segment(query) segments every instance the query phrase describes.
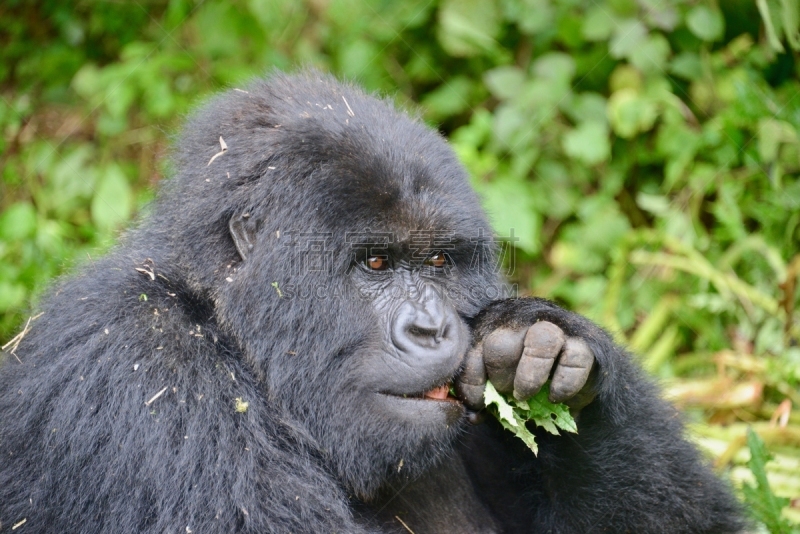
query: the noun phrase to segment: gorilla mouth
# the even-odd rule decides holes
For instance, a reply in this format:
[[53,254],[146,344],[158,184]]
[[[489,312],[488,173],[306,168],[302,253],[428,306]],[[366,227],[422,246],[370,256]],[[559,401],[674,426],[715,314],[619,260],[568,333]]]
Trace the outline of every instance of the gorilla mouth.
[[458,402],[458,400],[450,394],[451,385],[448,381],[448,383],[442,385],[425,392],[421,396],[425,399],[445,401],[454,401]]
[[387,395],[407,399],[414,399],[434,401],[441,401],[460,404],[460,400],[455,397],[450,393],[452,385],[453,384],[449,381],[441,385],[434,387],[429,390],[423,392],[408,394],[384,393]]

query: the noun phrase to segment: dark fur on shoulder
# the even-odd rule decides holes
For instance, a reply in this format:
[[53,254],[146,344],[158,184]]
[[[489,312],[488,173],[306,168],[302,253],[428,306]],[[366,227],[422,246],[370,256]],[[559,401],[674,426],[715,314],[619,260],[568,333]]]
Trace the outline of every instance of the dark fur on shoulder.
[[[736,503],[684,440],[676,412],[657,399],[654,388],[602,331],[584,319],[542,300],[510,299],[493,304],[481,289],[502,283],[490,268],[492,253],[477,262],[468,253],[469,238],[491,234],[488,223],[454,153],[437,133],[394,109],[393,105],[317,72],[278,74],[213,98],[187,122],[174,156],[175,177],[168,179],[148,215],[108,255],[58,283],[44,300],[38,317],[12,357],[0,363],[0,532],[25,519],[18,533],[359,532],[404,531],[395,518],[406,517],[416,532],[734,532],[742,526]],[[455,231],[454,268],[436,287],[459,294],[453,305],[468,337],[468,323],[479,338],[498,326],[547,318],[591,341],[600,369],[598,399],[581,413],[577,437],[542,436],[538,459],[492,422],[468,429],[465,416],[455,422],[419,416],[397,417],[365,401],[365,384],[396,383],[418,371],[387,357],[382,309],[350,294],[380,284],[354,268],[353,232],[390,232],[398,258],[412,257],[411,232],[430,228]],[[428,391],[450,371],[443,363],[426,376],[420,370],[417,391]],[[257,242],[244,250],[231,237],[233,219],[241,222]],[[322,243],[322,255],[313,257],[310,241]]]

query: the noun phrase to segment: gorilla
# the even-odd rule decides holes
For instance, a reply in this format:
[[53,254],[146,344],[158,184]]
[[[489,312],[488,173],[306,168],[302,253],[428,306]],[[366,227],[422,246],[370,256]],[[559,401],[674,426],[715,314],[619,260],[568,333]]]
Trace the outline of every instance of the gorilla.
[[[314,70],[291,75],[275,74],[212,99],[188,121],[171,159],[175,171],[143,218],[108,255],[58,283],[41,303],[41,313],[0,368],[0,531],[42,533],[365,533],[369,532],[736,533],[746,526],[739,505],[684,436],[679,416],[610,336],[585,318],[540,298],[514,298],[505,292],[497,266],[498,248],[464,170],[443,138],[389,103]],[[576,418],[579,433],[556,436],[531,427],[539,442],[538,456],[481,410],[487,379],[501,391],[526,400],[550,380],[550,399],[567,403]]]

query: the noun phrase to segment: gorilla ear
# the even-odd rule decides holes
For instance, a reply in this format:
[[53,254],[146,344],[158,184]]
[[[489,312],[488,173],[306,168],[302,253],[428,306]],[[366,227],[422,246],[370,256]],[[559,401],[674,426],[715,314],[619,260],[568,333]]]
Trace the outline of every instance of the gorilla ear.
[[236,214],[230,219],[229,226],[230,233],[237,250],[242,259],[245,260],[254,247],[258,223],[252,218],[250,213],[246,212],[240,214]]

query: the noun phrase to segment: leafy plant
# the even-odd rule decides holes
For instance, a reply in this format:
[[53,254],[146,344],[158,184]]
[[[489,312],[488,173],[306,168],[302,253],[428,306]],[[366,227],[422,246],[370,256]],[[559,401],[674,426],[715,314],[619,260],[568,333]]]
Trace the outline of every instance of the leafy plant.
[[538,455],[538,447],[533,434],[526,425],[529,421],[536,426],[541,427],[552,434],[559,435],[559,429],[568,432],[577,433],[577,424],[572,417],[567,406],[561,403],[553,403],[548,400],[549,384],[545,385],[538,393],[529,399],[521,401],[509,396],[500,395],[491,382],[486,382],[484,394],[484,401],[491,414],[498,420],[505,429],[511,431],[529,447],[534,453]]
[[787,520],[781,516],[781,510],[789,504],[789,499],[775,496],[770,487],[765,468],[767,463],[771,458],[765,447],[763,440],[749,427],[747,433],[747,444],[751,456],[747,464],[755,478],[755,485],[745,483],[742,489],[746,501],[756,519],[760,521],[774,534],[790,534],[799,530],[793,529]]

